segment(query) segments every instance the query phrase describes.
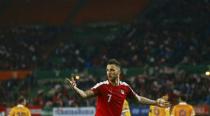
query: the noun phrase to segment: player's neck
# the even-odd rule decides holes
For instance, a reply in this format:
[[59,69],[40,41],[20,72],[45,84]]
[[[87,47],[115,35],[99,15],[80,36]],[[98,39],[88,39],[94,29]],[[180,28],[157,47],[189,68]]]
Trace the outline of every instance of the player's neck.
[[120,82],[119,78],[116,79],[112,81],[109,80],[110,84],[114,86],[118,86]]

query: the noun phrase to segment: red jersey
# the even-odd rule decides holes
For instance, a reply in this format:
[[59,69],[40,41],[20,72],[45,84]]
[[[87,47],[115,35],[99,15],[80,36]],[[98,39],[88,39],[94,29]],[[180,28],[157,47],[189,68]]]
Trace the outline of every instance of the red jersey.
[[127,83],[123,82],[120,82],[118,86],[114,86],[111,84],[110,84],[108,80],[107,81],[101,82],[97,84],[92,88],[91,88],[97,97],[96,114],[95,116],[119,116],[121,115],[123,103],[125,99],[129,96],[134,96],[136,94]]

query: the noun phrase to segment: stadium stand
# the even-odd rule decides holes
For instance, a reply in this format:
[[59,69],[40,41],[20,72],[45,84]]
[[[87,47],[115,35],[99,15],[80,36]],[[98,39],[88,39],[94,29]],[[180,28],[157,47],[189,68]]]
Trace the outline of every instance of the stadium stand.
[[[82,88],[87,88],[92,86],[96,83],[105,78],[105,72],[102,68],[108,59],[112,57],[118,58],[122,63],[125,70],[125,81],[132,84],[134,89],[143,95],[153,99],[161,96],[161,93],[166,91],[170,93],[172,104],[177,104],[177,96],[184,93],[187,98],[188,102],[194,105],[206,104],[210,105],[210,89],[209,85],[210,81],[209,77],[204,75],[205,70],[210,70],[209,66],[210,60],[210,49],[209,45],[210,41],[210,22],[209,24],[210,13],[209,0],[202,1],[192,0],[163,0],[152,2],[148,5],[148,1],[141,2],[137,0],[129,1],[123,0],[119,5],[119,1],[112,2],[111,0],[103,1],[104,5],[95,0],[88,1],[60,0],[43,1],[37,0],[21,0],[15,1],[0,2],[8,6],[4,8],[0,8],[0,25],[0,66],[1,72],[7,71],[26,70],[33,71],[27,77],[21,80],[17,80],[15,74],[7,80],[0,80],[0,106],[9,107],[13,105],[15,100],[20,94],[26,96],[29,100],[29,105],[38,105],[45,109],[49,109],[56,106],[95,106],[94,99],[87,100],[75,99],[79,96],[72,96],[72,93],[63,86],[63,78],[73,73],[78,73],[82,76],[78,85]],[[0,79],[3,78],[0,72]],[[119,11],[121,7],[125,9]],[[119,7],[115,7],[118,3]],[[126,9],[126,5],[130,8]],[[132,105],[136,105],[134,101]],[[134,4],[136,6],[131,8]],[[107,10],[113,10],[113,12]]]

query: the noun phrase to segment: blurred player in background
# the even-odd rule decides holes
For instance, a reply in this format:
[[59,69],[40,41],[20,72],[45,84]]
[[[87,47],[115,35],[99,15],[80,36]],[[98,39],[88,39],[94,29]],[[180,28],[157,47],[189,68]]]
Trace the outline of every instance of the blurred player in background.
[[97,96],[97,99],[96,112],[95,116],[120,116],[122,112],[122,109],[124,101],[127,97],[133,97],[137,99],[140,103],[145,104],[151,105],[168,106],[169,104],[168,102],[162,99],[154,100],[149,99],[142,96],[137,95],[133,90],[127,83],[120,81],[121,67],[119,62],[115,59],[110,59],[107,64],[106,69],[107,76],[108,80],[96,84],[95,86],[88,90],[84,91],[78,88],[74,79],[75,78],[67,79],[66,80],[66,81],[71,88],[83,98],[89,98],[87,97]]
[[[162,107],[151,105],[150,106],[149,116],[170,116],[170,107]],[[165,95],[161,98],[165,100],[168,101],[169,97],[168,94]]]
[[192,106],[193,105],[191,105],[187,103],[186,102],[186,97],[185,96],[181,96],[179,100],[179,103],[173,107],[172,111],[171,116],[195,116],[195,112]]
[[122,111],[122,112],[121,116],[131,116],[131,114],[129,104],[127,100],[124,100]]
[[26,107],[26,100],[22,95],[20,98],[19,97],[17,102],[18,104],[10,110],[9,115],[10,116],[31,116],[31,114],[30,110]]
[[[122,111],[121,116],[131,116],[131,113],[128,100],[124,100]],[[125,76],[123,72],[121,72],[120,75],[120,80],[125,81]]]

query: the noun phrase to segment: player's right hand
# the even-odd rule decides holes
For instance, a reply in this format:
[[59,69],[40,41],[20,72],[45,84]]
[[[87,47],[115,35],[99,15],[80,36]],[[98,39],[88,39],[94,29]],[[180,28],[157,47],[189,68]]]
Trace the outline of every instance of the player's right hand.
[[71,88],[74,89],[77,85],[76,84],[76,80],[75,82],[74,77],[71,77],[71,80],[70,78],[66,78],[64,82]]

